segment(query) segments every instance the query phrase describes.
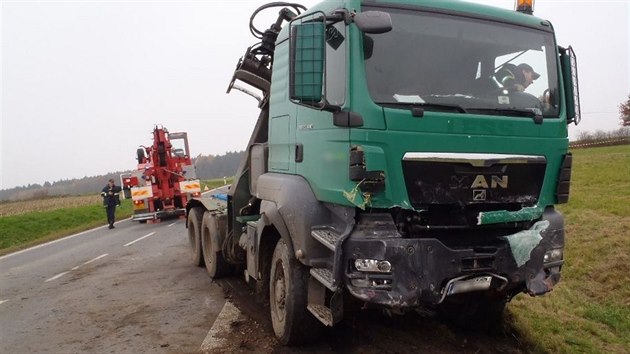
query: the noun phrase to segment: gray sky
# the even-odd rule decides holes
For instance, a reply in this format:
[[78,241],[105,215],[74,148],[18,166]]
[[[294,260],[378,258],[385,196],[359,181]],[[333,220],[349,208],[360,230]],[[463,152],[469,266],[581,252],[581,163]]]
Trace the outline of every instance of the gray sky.
[[[237,62],[247,47],[257,42],[248,31],[249,17],[255,8],[269,1],[252,0],[230,1],[13,1],[1,0],[1,80],[0,189],[48,181],[76,178],[135,168],[135,151],[138,146],[150,144],[153,124],[162,124],[172,132],[188,131],[192,155],[222,153],[244,149],[258,114],[255,100],[237,91],[227,96],[225,91]],[[571,126],[570,133],[574,138],[580,131],[613,130],[618,128],[618,106],[630,93],[629,0],[588,1],[572,0],[536,0],[535,15],[550,20],[554,25],[559,46],[572,45],[577,52],[583,120],[579,127]],[[512,10],[513,0],[479,1]],[[267,28],[278,12],[272,9],[265,19],[257,22],[260,28]],[[296,1],[310,7],[318,1]]]

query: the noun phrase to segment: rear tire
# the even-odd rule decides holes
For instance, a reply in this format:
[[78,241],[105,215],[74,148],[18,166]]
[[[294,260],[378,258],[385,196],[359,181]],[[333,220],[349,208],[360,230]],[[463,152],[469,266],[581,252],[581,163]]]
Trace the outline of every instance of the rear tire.
[[198,207],[193,207],[189,212],[187,220],[188,235],[189,241],[191,248],[191,254],[192,260],[194,265],[199,266],[204,266],[204,260],[202,255],[201,238],[201,226],[202,222],[203,210]]
[[309,276],[308,269],[289,253],[289,248],[281,238],[277,243],[272,258],[269,289],[270,299],[270,308],[272,323],[275,335],[283,345],[297,345],[312,342],[320,336],[323,326],[307,309],[307,287]]
[[212,238],[220,239],[218,236],[221,231],[225,231],[225,224],[226,218],[222,215],[217,216],[212,215],[203,218],[202,226],[201,241],[203,252],[203,257],[207,272],[210,278],[221,278],[232,274],[234,267],[226,261],[220,248],[216,249],[213,247]]

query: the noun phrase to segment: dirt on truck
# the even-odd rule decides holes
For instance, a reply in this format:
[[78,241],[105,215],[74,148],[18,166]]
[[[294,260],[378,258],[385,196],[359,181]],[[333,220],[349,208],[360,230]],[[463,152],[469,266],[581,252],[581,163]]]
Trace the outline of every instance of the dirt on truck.
[[[261,112],[228,195],[193,199],[186,204],[188,233],[194,264],[205,267],[212,278],[241,275],[260,299],[268,302],[272,328],[280,344],[297,345],[317,340],[325,328],[338,326],[349,311],[349,304],[359,302],[362,309],[376,308],[394,316],[424,309],[442,314],[448,321],[464,327],[488,328],[500,323],[506,304],[516,295],[544,296],[558,283],[564,261],[564,218],[553,206],[568,201],[572,159],[568,149],[567,124],[580,122],[576,58],[572,49],[557,46],[552,24],[535,16],[526,4],[513,11],[458,1],[377,1],[342,0],[323,2],[309,9],[294,3],[271,3],[256,10],[250,19],[250,31],[260,42],[245,50],[227,90],[236,89],[256,97]],[[277,20],[263,31],[254,25],[256,14],[270,8],[280,8]]]

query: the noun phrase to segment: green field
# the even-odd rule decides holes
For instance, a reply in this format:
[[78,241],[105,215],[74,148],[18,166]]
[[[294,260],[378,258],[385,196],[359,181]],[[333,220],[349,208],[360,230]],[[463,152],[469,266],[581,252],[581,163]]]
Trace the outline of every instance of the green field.
[[[0,254],[5,254],[17,250],[99,226],[107,224],[106,213],[101,201],[94,204],[70,207],[64,207],[53,210],[41,211],[29,211],[19,214],[0,217]],[[131,200],[124,200],[116,212],[116,219],[120,220],[131,216]],[[39,201],[30,201],[35,205]],[[61,203],[63,198],[59,198]]]
[[630,145],[616,146],[573,150],[573,169],[569,204],[560,205],[559,209],[566,216],[565,261],[561,281],[551,293],[539,298],[531,298],[520,294],[509,306],[516,331],[527,341],[534,344],[536,351],[555,353],[630,353]]

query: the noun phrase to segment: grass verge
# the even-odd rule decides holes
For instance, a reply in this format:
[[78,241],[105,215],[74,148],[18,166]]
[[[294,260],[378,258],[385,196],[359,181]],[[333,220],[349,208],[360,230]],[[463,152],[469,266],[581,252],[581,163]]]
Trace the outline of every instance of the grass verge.
[[214,179],[208,180],[202,180],[201,182],[202,192],[206,192],[206,188],[209,190],[226,185],[230,184],[232,183],[234,178],[230,177],[225,179],[221,178]]
[[[26,212],[19,214],[0,217],[0,255],[6,254],[38,244],[46,242],[82,231],[106,224],[106,213],[101,203],[84,206],[64,207],[52,210]],[[121,220],[130,216],[132,212],[131,200],[124,200],[121,206],[117,208],[116,215],[117,220]]]
[[534,343],[536,351],[554,353],[630,353],[630,145],[615,146],[573,150],[573,165],[570,201],[558,207],[565,217],[565,264],[562,271],[562,280],[552,292],[540,298],[532,299],[524,295],[517,296],[508,307],[515,328],[527,342]]

